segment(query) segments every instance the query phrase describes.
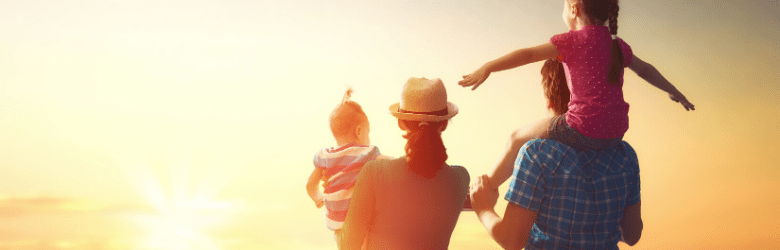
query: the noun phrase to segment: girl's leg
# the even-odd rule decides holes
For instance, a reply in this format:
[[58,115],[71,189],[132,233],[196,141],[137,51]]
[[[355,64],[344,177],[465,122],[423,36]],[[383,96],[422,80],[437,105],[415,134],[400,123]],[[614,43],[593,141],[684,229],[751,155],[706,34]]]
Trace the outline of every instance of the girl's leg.
[[549,117],[534,122],[516,130],[512,134],[507,143],[505,150],[494,167],[488,175],[490,184],[495,190],[510,177],[514,168],[514,162],[516,159],[519,151],[524,144],[529,141],[536,138],[543,139],[548,138],[548,126],[553,117]]

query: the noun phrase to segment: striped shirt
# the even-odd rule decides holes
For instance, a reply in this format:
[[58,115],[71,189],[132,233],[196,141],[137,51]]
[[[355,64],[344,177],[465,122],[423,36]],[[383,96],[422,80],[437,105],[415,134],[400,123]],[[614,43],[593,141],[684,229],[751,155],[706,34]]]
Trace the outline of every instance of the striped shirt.
[[338,148],[328,148],[320,150],[314,157],[313,162],[316,168],[325,170],[324,176],[327,178],[328,185],[324,187],[324,204],[326,208],[324,217],[326,225],[330,230],[337,230],[341,228],[347,213],[355,182],[360,171],[365,163],[375,159],[380,153],[376,146],[369,146],[353,143],[349,143]]
[[624,141],[617,145],[600,151],[581,151],[554,140],[541,140],[535,139],[525,144],[521,150],[516,161],[513,176],[505,199],[512,203],[538,213],[525,249],[618,249],[617,244],[621,237],[619,229],[625,207],[636,204],[640,199],[640,187],[639,168],[636,154],[632,147]]

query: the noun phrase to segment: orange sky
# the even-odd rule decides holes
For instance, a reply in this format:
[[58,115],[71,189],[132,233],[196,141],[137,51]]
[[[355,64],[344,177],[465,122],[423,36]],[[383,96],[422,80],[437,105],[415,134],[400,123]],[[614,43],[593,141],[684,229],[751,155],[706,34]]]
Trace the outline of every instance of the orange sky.
[[[461,112],[443,135],[451,164],[465,165],[473,177],[487,172],[498,157],[511,130],[550,114],[544,109],[538,63],[495,74],[476,92],[458,87],[456,81],[485,62],[514,49],[542,44],[555,34],[565,32],[560,1],[428,1],[369,3],[362,1],[282,1],[275,3],[243,1],[29,1],[0,2],[0,81],[0,173],[0,249],[335,249],[332,233],[325,228],[321,213],[305,194],[304,183],[312,169],[311,158],[319,148],[335,146],[326,118],[349,85],[356,90],[352,98],[363,106],[371,123],[371,141],[385,154],[400,157],[405,141],[386,107],[398,101],[401,85],[410,77],[441,78]],[[625,138],[637,151],[641,167],[644,232],[640,243],[630,249],[780,249],[780,138],[774,118],[780,117],[780,7],[777,1],[732,2],[695,0],[654,2],[621,1],[619,36],[629,43],[637,56],[654,65],[696,105],[697,111],[688,112],[628,70],[624,92],[630,107],[630,128]],[[472,213],[463,213],[452,237],[451,249],[497,248]],[[500,213],[507,204],[501,199],[497,207]]]

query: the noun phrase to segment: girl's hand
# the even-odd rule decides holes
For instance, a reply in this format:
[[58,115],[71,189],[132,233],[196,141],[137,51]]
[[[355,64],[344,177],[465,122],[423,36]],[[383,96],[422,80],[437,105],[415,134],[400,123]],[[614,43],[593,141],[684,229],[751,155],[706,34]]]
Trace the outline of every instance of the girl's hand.
[[669,96],[671,100],[682,104],[686,111],[693,110],[695,110],[694,105],[689,102],[683,94],[678,91],[675,93],[669,93]]
[[457,83],[461,86],[466,87],[473,86],[471,90],[475,90],[478,87],[489,77],[490,73],[487,69],[486,71],[485,66],[481,67],[471,74],[463,76],[463,80],[462,80]]
[[478,177],[474,183],[470,187],[470,197],[472,206],[474,211],[478,213],[485,210],[491,210],[495,207],[498,197],[498,190],[493,188],[489,183],[489,179],[487,175],[483,175]]

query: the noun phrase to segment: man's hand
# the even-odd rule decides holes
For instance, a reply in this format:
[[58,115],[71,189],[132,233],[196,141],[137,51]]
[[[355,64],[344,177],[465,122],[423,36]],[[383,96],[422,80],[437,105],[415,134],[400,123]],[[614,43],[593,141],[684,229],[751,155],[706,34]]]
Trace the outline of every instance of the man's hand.
[[475,181],[470,187],[470,197],[472,204],[473,210],[478,214],[482,211],[488,210],[492,210],[496,204],[499,195],[497,189],[493,189],[489,182],[489,179],[487,175],[483,175],[478,177]]

